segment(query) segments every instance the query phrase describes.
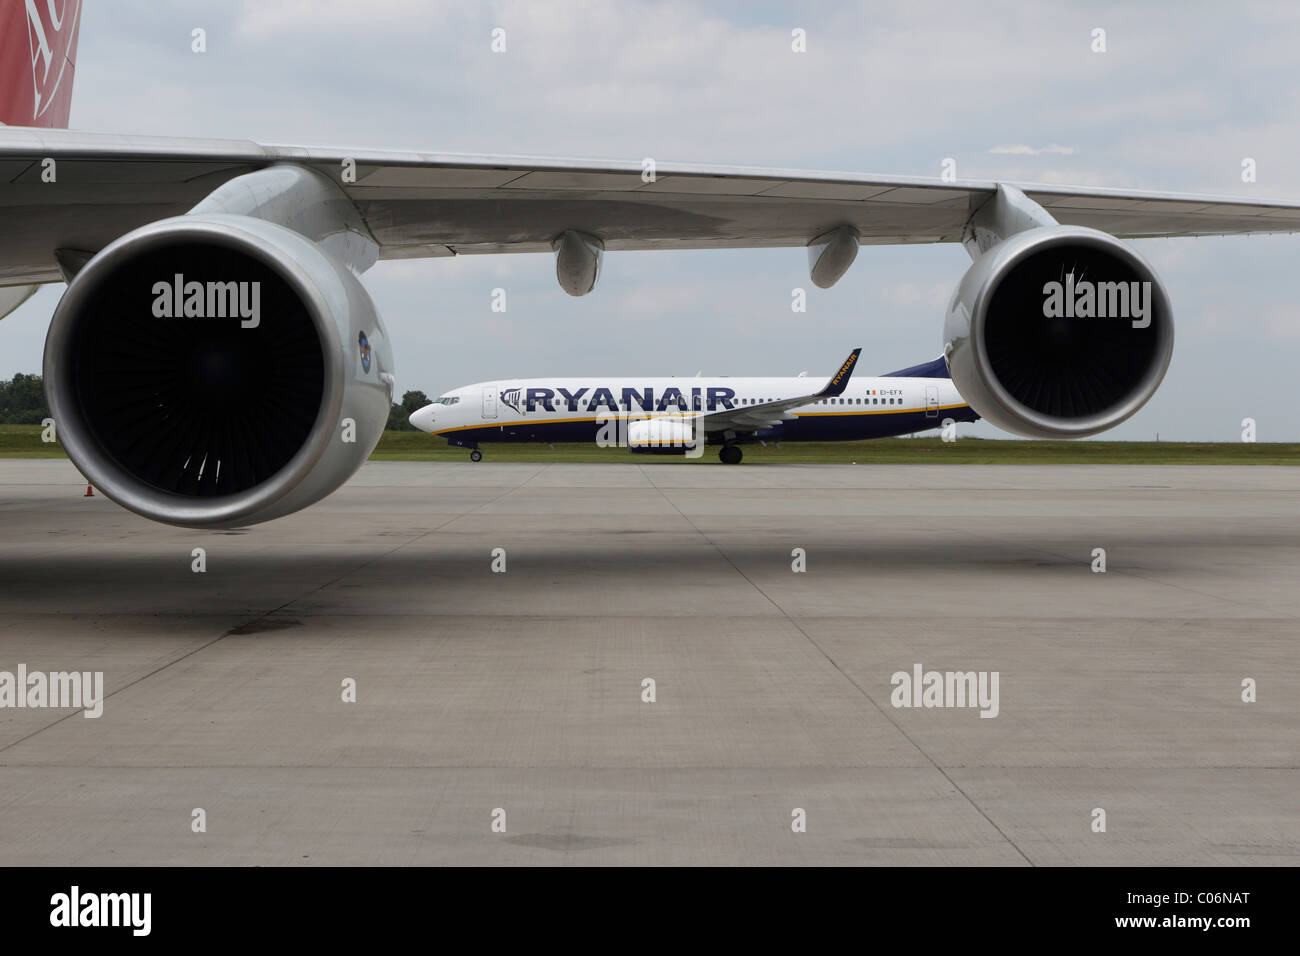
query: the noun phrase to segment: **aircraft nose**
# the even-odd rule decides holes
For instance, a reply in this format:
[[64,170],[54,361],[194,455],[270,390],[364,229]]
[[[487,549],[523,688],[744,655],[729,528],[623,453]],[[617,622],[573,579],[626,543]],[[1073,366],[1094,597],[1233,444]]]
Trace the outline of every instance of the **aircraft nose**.
[[417,429],[426,432],[431,431],[435,420],[433,404],[414,411],[409,417],[408,420],[411,425]]

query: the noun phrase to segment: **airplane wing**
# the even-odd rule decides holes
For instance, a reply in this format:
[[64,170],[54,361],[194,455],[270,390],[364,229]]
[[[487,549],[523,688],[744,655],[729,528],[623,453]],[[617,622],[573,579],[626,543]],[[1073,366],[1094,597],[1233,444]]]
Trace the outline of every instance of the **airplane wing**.
[[[61,249],[95,253],[122,234],[159,218],[186,213],[219,186],[241,175],[282,163],[312,168],[340,184],[379,247],[380,258],[413,258],[462,254],[552,251],[557,237],[571,230],[597,238],[605,251],[806,246],[827,232],[848,225],[865,245],[960,241],[972,212],[996,194],[999,183],[837,173],[588,160],[562,160],[262,145],[254,142],[93,134],[66,130],[7,127],[0,130],[0,286],[63,279],[54,251]],[[1024,184],[1013,184],[1062,223],[1089,226],[1125,238],[1300,232],[1300,201],[1204,196],[1145,191]]]
[[861,347],[853,350],[838,370],[819,391],[805,395],[759,404],[734,408],[696,416],[697,427],[703,427],[705,433],[732,431],[739,432],[752,432],[791,419],[790,410],[829,397],[837,397],[844,392],[861,352]]
[[[804,247],[812,283],[827,289],[849,270],[863,244],[962,242],[973,260],[944,319],[945,363],[964,398],[991,424],[1031,437],[1084,437],[1125,421],[1155,393],[1173,352],[1172,308],[1162,282],[1124,238],[1300,232],[1300,201],[826,172],[681,165],[634,157],[628,160],[544,159],[268,145],[248,141],[95,134],[65,130],[82,3],[0,0],[0,318],[44,282],[68,280],[45,339],[44,384],[61,443],[87,479],[120,504],[152,519],[187,527],[238,527],[294,513],[337,489],[367,460],[391,414],[396,350],[359,275],[378,260],[511,252],[552,252],[560,288],[577,297],[596,287],[605,251]],[[822,391],[777,402],[633,422],[637,430],[677,443],[694,419],[727,439],[789,418],[792,408],[840,394],[858,358],[856,350]],[[1089,275],[1078,318],[1097,309],[1132,323],[1061,323],[1032,297],[1079,266]],[[1070,361],[1046,363],[1039,356],[1058,350],[1069,332]],[[1052,322],[1028,322],[1039,307]]]

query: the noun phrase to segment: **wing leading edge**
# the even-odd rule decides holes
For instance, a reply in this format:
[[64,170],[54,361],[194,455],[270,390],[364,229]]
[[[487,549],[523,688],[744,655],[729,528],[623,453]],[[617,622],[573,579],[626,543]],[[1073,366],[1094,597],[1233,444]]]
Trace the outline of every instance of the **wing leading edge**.
[[[217,187],[238,176],[284,162],[309,167],[341,184],[379,245],[382,259],[508,252],[550,252],[557,237],[570,230],[597,237],[606,251],[669,249],[803,247],[831,230],[850,226],[864,245],[960,241],[969,216],[995,194],[999,183],[767,169],[659,164],[651,177],[640,162],[563,160],[262,145],[247,141],[159,138],[5,127],[0,130],[0,210],[7,224],[0,238],[0,285],[59,280],[55,249],[98,250],[131,229],[160,218],[185,213]],[[1300,232],[1300,201],[1204,196],[1145,191],[1014,184],[1061,223],[1093,227],[1123,238]],[[48,182],[48,159],[56,162],[57,180]]]

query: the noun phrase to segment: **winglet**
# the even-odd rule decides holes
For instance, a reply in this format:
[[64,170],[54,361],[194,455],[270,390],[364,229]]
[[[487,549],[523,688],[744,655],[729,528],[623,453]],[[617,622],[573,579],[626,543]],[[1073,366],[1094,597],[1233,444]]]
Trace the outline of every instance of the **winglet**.
[[848,357],[827,384],[815,397],[819,398],[839,396],[844,392],[860,354],[862,348],[856,348]]

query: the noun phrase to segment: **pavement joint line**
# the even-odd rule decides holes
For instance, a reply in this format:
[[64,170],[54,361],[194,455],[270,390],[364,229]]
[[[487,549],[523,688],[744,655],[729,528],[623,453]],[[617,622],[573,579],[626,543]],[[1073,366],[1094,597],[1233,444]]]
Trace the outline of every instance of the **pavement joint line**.
[[[105,704],[111,698],[135,685],[209,647],[223,639],[228,634],[224,633],[202,643],[198,646],[166,662],[111,692],[105,695],[101,703]],[[0,747],[0,754],[74,717],[81,715],[87,709],[83,707],[78,709],[36,729]]]
[[[327,588],[375,562],[388,557],[410,544],[430,534],[435,533],[465,514],[456,514],[440,525],[424,531],[384,552],[374,555],[333,578],[306,590],[278,606],[259,614],[250,620],[256,620],[272,616],[310,595]],[[144,681],[231,636],[231,629],[174,658],[105,695],[102,703]],[[84,712],[84,707],[60,717],[0,747],[0,754]],[[467,514],[472,514],[503,497],[513,489],[508,489]]]
[[820,644],[769,595],[738,567],[726,552],[704,532],[660,489],[665,499],[718,553],[747,583],[775,608],[804,639],[881,714],[915,750],[923,756],[929,763],[1016,852],[1031,867],[1036,865],[1015,842],[914,738],[850,675],[824,649]]
[[514,485],[507,487],[498,494],[469,510],[456,513],[442,524],[404,543],[394,550],[395,551],[423,537],[428,534],[443,530],[460,519],[468,517],[478,513],[483,509],[510,495],[521,490],[551,465],[541,464],[535,471],[522,481]]

